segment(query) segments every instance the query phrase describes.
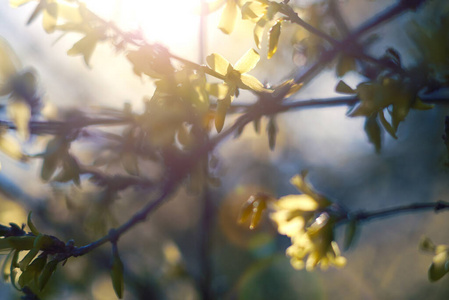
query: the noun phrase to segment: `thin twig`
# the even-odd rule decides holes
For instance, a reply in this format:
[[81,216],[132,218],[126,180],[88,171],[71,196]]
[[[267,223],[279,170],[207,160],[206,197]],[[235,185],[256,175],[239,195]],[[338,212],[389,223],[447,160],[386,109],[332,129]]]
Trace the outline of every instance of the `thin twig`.
[[390,216],[394,216],[400,214],[410,212],[417,212],[429,210],[433,210],[437,212],[444,210],[449,209],[449,202],[444,201],[440,200],[440,201],[428,203],[414,203],[409,205],[393,207],[394,208],[385,209],[369,212],[364,212],[364,211],[352,214],[349,214],[349,219],[359,221],[366,221],[374,219],[382,218]]

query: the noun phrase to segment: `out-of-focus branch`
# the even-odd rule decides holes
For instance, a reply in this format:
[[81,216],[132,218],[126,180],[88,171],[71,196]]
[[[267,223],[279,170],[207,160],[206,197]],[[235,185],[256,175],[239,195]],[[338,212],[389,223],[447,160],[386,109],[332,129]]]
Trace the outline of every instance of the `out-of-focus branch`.
[[348,215],[348,220],[362,221],[366,221],[376,219],[387,217],[409,212],[413,212],[428,211],[433,210],[436,212],[449,209],[449,202],[444,201],[440,200],[440,201],[428,203],[415,203],[407,205],[394,207],[392,208],[375,211],[367,212],[364,211],[351,214]]

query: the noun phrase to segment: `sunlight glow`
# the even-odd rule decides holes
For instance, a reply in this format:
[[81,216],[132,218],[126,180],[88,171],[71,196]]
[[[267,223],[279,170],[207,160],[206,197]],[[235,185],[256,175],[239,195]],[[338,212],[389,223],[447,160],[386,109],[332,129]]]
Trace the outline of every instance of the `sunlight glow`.
[[196,12],[200,6],[200,0],[161,0],[157,1],[151,0],[85,0],[88,7],[101,16],[114,22],[126,30],[141,29],[149,42],[157,42],[163,44],[171,49],[177,49],[181,48],[192,51],[197,48],[200,16]]

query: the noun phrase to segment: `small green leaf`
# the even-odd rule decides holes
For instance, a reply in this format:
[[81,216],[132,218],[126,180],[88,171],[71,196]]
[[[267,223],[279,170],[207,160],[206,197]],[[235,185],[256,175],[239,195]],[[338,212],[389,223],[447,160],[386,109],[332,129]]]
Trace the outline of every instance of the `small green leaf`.
[[114,290],[116,294],[119,299],[122,299],[123,295],[124,287],[123,268],[123,264],[119,256],[116,244],[113,244],[113,258],[111,271],[110,273],[113,286]]
[[418,96],[413,103],[411,107],[414,109],[421,110],[428,110],[434,108],[434,104],[430,104],[423,102]]
[[51,180],[58,182],[67,182],[72,180],[77,186],[80,186],[80,170],[78,162],[73,156],[68,154],[69,155],[64,155],[63,159],[62,160],[62,170]]
[[47,260],[47,255],[41,255],[33,261],[28,267],[27,270],[28,270],[34,274],[34,278],[33,278],[36,283],[38,283],[38,279],[46,264]]
[[40,250],[36,248],[32,248],[19,263],[19,267],[21,271],[25,271],[25,270],[34,258],[35,258],[39,251]]
[[274,54],[276,53],[281,32],[281,25],[282,21],[278,20],[270,29],[268,34],[269,38],[268,48],[267,59],[271,59]]
[[10,264],[13,256],[14,250],[11,250],[4,260],[2,266],[2,277],[5,282],[9,277],[9,274],[7,274],[7,270],[9,266],[8,264]]
[[9,244],[8,238],[4,238],[0,239],[0,250],[10,249],[12,248],[10,242]]
[[15,250],[11,261],[10,270],[10,279],[11,283],[15,289],[20,290],[17,286],[16,283],[16,277],[17,273],[15,269],[16,268],[18,267],[18,263],[19,253],[20,252],[19,250]]
[[30,211],[28,215],[27,222],[27,224],[31,231],[34,235],[38,236],[40,233],[37,229],[33,223],[31,218],[32,216],[32,211]]
[[348,55],[342,54],[338,60],[336,68],[336,72],[338,77],[340,77],[344,76],[347,72],[352,71],[356,69],[356,62],[354,58]]
[[13,248],[17,250],[30,250],[33,248],[34,242],[36,237],[32,236],[13,236],[6,238],[6,239],[11,246],[11,248]]
[[42,272],[39,277],[39,281],[38,286],[39,284],[39,289],[41,292],[48,282],[48,281],[53,273],[55,272],[57,265],[60,262],[57,260],[53,260],[49,262],[48,262],[43,269]]
[[377,116],[376,114],[366,118],[365,124],[364,128],[370,142],[371,143],[375,146],[376,152],[379,153],[381,149],[381,132],[380,127],[377,121]]
[[350,220],[348,224],[346,226],[345,236],[344,245],[344,249],[347,250],[353,245],[355,240],[356,234],[358,230],[358,224],[357,220],[353,219],[354,220]]
[[336,92],[346,94],[355,94],[356,92],[356,91],[347,85],[344,81],[340,80],[337,85],[335,89]]
[[60,155],[66,151],[68,146],[61,138],[55,138],[48,142],[45,153],[43,155],[43,163],[41,171],[41,177],[44,181],[48,181],[53,175],[61,160]]

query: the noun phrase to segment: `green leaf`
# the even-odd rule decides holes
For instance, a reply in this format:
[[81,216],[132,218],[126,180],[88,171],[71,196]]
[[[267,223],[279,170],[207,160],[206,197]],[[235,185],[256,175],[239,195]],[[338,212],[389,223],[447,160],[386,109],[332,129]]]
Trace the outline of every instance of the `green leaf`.
[[33,223],[31,218],[32,216],[32,211],[30,211],[28,215],[27,222],[28,227],[29,227],[31,232],[35,235],[38,236],[40,233],[37,229]]
[[235,24],[237,20],[237,15],[238,11],[237,4],[235,1],[227,1],[223,11],[221,17],[218,27],[222,32],[226,34],[230,34],[234,30]]
[[48,282],[52,274],[55,272],[57,265],[60,262],[57,260],[53,260],[49,262],[48,262],[43,269],[42,272],[39,277],[39,281],[38,283],[39,289],[41,292]]
[[11,261],[10,270],[10,279],[11,283],[15,289],[20,290],[17,286],[16,283],[16,277],[17,273],[15,269],[15,268],[18,267],[17,261],[18,263],[19,253],[20,252],[19,250],[15,250]]
[[58,182],[67,182],[71,180],[78,186],[80,186],[80,169],[77,160],[71,155],[64,155],[64,157],[62,160],[62,170],[51,180]]
[[413,103],[411,107],[414,109],[421,110],[428,110],[434,108],[435,105],[434,104],[430,104],[423,102],[418,96]]
[[38,248],[32,248],[19,263],[19,267],[21,271],[25,271],[25,270],[31,262],[36,256],[38,254],[39,250]]
[[347,85],[344,81],[340,80],[337,85],[335,89],[336,92],[346,94],[355,94],[356,92],[356,91]]
[[61,160],[60,155],[67,151],[68,145],[60,138],[56,137],[48,142],[44,156],[43,163],[41,171],[41,177],[44,181],[48,181],[53,175]]
[[13,236],[6,238],[6,239],[11,246],[11,248],[13,248],[17,250],[30,250],[33,248],[34,242],[36,237],[32,236]]
[[269,39],[268,48],[267,59],[271,59],[274,54],[276,53],[281,32],[281,25],[282,21],[278,20],[271,28],[269,31],[268,35]]
[[381,149],[381,132],[380,127],[377,121],[377,114],[371,116],[366,118],[364,129],[367,134],[369,140],[375,147],[377,153],[379,153]]
[[342,54],[338,60],[336,68],[336,72],[338,77],[340,77],[344,76],[347,72],[352,71],[356,69],[356,63],[355,59],[351,56],[343,54]]
[[8,264],[10,264],[13,256],[14,250],[11,250],[4,260],[2,266],[2,277],[5,282],[9,277],[9,274],[6,273],[9,266]]
[[354,220],[350,220],[348,224],[346,226],[345,236],[344,245],[344,249],[347,250],[353,245],[355,240],[356,234],[358,230],[358,224],[357,220],[353,219]]
[[114,290],[116,294],[119,299],[122,299],[123,295],[124,287],[123,268],[123,264],[118,253],[117,247],[116,244],[113,244],[113,256],[111,272],[110,273],[113,286]]

